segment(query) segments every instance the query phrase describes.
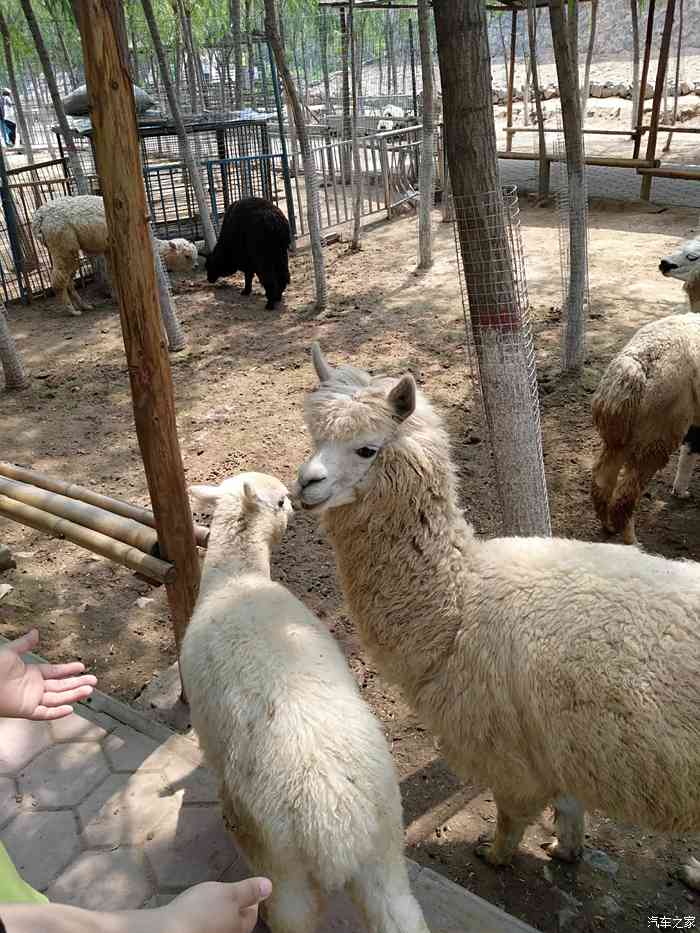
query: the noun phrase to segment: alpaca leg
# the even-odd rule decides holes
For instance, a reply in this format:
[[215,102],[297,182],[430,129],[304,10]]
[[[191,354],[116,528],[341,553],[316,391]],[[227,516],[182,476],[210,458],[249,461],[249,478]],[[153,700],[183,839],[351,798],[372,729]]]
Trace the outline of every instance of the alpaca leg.
[[52,287],[60,304],[71,315],[80,316],[83,305],[75,290],[73,280],[79,264],[79,252],[62,253],[60,262],[54,262],[51,279]]
[[556,840],[545,847],[550,857],[562,861],[571,863],[580,859],[583,849],[585,825],[584,821],[585,811],[581,804],[573,797],[561,797],[555,802],[556,824]]
[[680,498],[685,498],[689,497],[688,488],[691,477],[700,453],[700,427],[691,426],[686,434],[680,449],[678,464],[673,486],[673,495]]
[[241,293],[241,295],[246,296],[250,295],[252,290],[252,285],[254,273],[251,271],[244,271],[244,280],[245,278],[244,288]]
[[420,907],[411,890],[405,860],[401,852],[394,857],[388,856],[380,861],[364,866],[356,877],[350,882],[349,889],[350,895],[363,916],[365,928],[369,933],[429,933]]
[[531,822],[533,815],[544,807],[544,802],[540,805],[506,800],[493,794],[497,807],[497,821],[495,837],[492,842],[484,842],[476,846],[475,854],[493,866],[509,865],[527,826]]
[[592,469],[591,494],[595,511],[599,521],[606,530],[611,531],[608,512],[609,506],[614,493],[620,470],[624,461],[624,452],[620,450],[612,450],[606,447],[598,457]]
[[624,543],[630,545],[638,544],[634,524],[634,515],[642,495],[647,486],[657,471],[665,466],[669,458],[669,452],[656,450],[645,457],[638,457],[632,462],[626,464],[621,481],[609,509],[610,520],[613,531],[622,531]]

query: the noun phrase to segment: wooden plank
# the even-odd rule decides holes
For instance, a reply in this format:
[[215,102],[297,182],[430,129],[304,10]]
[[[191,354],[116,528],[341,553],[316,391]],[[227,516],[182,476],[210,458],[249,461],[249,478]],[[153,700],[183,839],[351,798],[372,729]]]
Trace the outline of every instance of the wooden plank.
[[645,45],[642,72],[640,81],[639,98],[637,112],[637,135],[633,152],[633,157],[638,159],[641,147],[642,127],[644,123],[644,105],[646,97],[646,88],[650,63],[652,45],[655,8],[656,0],[649,0],[649,4],[647,16],[647,26],[645,38]]
[[162,330],[141,163],[132,83],[130,77],[121,0],[83,0],[78,6],[87,85],[92,103],[91,115],[97,168],[102,190],[111,247],[111,257],[130,378],[135,423],[151,499],[162,557],[175,565],[178,573],[167,589],[176,642],[178,650],[195,604],[200,575],[191,508],[188,498],[177,433],[172,376]]
[[[588,129],[583,128],[582,132],[587,135],[627,136],[634,138],[637,130]],[[503,131],[508,134],[525,133],[537,133],[538,129],[535,127],[506,126]],[[544,128],[544,132],[552,134],[558,133],[561,134],[561,129],[555,128]],[[695,129],[700,133],[700,128]]]
[[643,176],[648,176],[653,179],[655,177],[681,180],[700,181],[700,167],[695,171],[688,169],[676,169],[668,167],[657,167],[653,168],[638,168],[637,173]]
[[[675,0],[668,0],[658,60],[656,78],[649,133],[647,139],[647,160],[655,160],[661,106],[663,98],[675,13]],[[640,197],[644,200],[650,200],[652,181],[651,176],[644,176],[642,183]]]
[[[510,58],[507,91],[507,104],[506,121],[508,126],[512,125],[514,93],[514,82],[516,55],[517,33],[517,11],[513,9],[511,23],[510,46]],[[508,135],[506,143],[507,150],[511,152],[512,144],[512,137]]]

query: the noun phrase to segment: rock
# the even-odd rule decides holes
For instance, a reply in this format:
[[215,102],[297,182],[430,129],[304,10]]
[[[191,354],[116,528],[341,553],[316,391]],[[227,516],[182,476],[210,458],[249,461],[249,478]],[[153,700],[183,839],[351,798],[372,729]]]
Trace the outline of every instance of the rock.
[[0,544],[0,571],[16,568],[16,563],[8,547]]
[[135,604],[138,608],[142,609],[146,608],[156,601],[152,598],[142,596],[136,599]]
[[568,907],[560,910],[557,914],[557,930],[561,933],[572,930],[574,924],[578,919],[581,916],[578,911]]
[[594,869],[602,872],[613,878],[617,874],[619,867],[619,863],[611,859],[604,851],[596,849],[584,848],[583,860]]
[[647,82],[645,90],[645,99],[649,99],[653,98],[654,94],[654,86],[648,83]]
[[687,81],[682,81],[679,86],[680,94],[686,96],[694,92],[694,86]]
[[603,85],[599,83],[591,82],[589,92],[591,97],[596,98],[603,98]]
[[8,584],[0,584],[0,599],[4,598],[7,595],[14,590],[12,586]]
[[614,86],[614,92],[613,96],[623,99],[627,97],[629,93],[629,86],[623,83],[619,83]]
[[558,87],[554,84],[550,84],[545,87],[543,94],[543,99],[548,100],[558,98],[559,94]]
[[624,909],[618,900],[613,896],[608,894],[596,899],[593,904],[593,911],[597,914],[601,914],[605,917],[611,919],[615,919],[623,915]]

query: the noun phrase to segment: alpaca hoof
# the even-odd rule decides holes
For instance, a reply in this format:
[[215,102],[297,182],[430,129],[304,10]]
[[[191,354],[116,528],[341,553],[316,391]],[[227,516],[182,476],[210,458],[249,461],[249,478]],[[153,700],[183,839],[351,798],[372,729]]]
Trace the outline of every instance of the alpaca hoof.
[[493,867],[501,867],[509,865],[511,861],[510,857],[504,858],[497,855],[493,841],[487,838],[483,842],[480,836],[479,843],[475,848],[475,855],[482,860]]
[[692,856],[688,862],[680,867],[677,873],[677,878],[687,886],[694,891],[700,892],[700,861]]
[[268,300],[265,306],[266,311],[267,310],[274,310],[275,308],[276,302],[275,302]]
[[82,310],[78,308],[69,308],[68,310],[67,308],[67,313],[71,316],[81,316],[82,314]]
[[690,498],[690,493],[687,491],[679,491],[674,486],[672,490],[672,494],[675,498],[682,499],[686,499]]
[[581,846],[568,846],[563,844],[558,838],[551,842],[543,844],[542,848],[552,859],[571,864],[577,862],[581,859],[583,850]]

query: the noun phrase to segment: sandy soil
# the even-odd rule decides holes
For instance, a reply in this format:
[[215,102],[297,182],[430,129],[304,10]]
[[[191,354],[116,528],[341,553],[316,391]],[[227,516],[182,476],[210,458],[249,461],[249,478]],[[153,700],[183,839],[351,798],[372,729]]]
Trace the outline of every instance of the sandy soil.
[[[367,232],[363,252],[349,256],[343,243],[327,249],[332,314],[321,323],[308,316],[312,285],[308,254],[292,258],[292,277],[285,308],[267,313],[259,286],[248,300],[239,295],[240,284],[214,289],[201,278],[178,285],[176,302],[190,349],[172,358],[181,444],[188,481],[214,481],[244,468],[270,471],[289,481],[309,448],[300,411],[304,392],[313,385],[307,347],[317,337],[331,358],[398,373],[409,368],[446,416],[453,438],[464,507],[480,533],[496,533],[499,520],[486,434],[465,367],[465,339],[452,233],[436,216],[436,265],[427,275],[415,275],[416,221],[408,217]],[[550,862],[539,845],[549,838],[549,816],[531,828],[512,869],[496,873],[476,860],[471,849],[478,835],[493,828],[494,806],[488,791],[450,775],[428,735],[396,692],[384,685],[357,641],[338,590],[332,554],[311,516],[299,515],[275,561],[275,573],[321,617],[341,642],[366,697],[382,720],[401,775],[410,855],[543,930],[606,930],[637,933],[651,916],[695,916],[698,902],[668,874],[688,851],[700,854],[700,836],[664,838],[615,824],[597,813],[590,816],[587,861],[573,869]],[[555,534],[596,540],[600,537],[588,496],[589,472],[596,445],[590,421],[590,397],[608,360],[642,323],[684,307],[680,285],[657,275],[658,258],[690,230],[698,217],[677,211],[637,213],[592,207],[590,220],[592,310],[585,370],[578,380],[559,373],[560,286],[556,216],[552,210],[523,206],[523,229],[538,362],[546,468]],[[11,310],[12,331],[33,377],[29,391],[0,395],[3,457],[141,504],[148,503],[135,435],[118,316],[108,303],[78,319],[63,317],[50,300]],[[52,659],[79,656],[99,676],[101,689],[129,701],[175,657],[163,593],[105,561],[16,525],[0,521],[0,538],[15,551],[19,568],[1,575],[14,589],[0,600],[0,634],[13,637],[34,624],[41,629],[43,653]],[[638,516],[638,533],[646,548],[671,557],[700,558],[699,477],[686,503],[669,498],[675,460],[652,482]]]

